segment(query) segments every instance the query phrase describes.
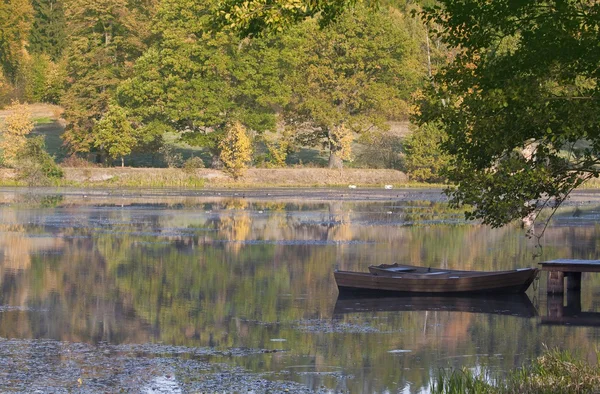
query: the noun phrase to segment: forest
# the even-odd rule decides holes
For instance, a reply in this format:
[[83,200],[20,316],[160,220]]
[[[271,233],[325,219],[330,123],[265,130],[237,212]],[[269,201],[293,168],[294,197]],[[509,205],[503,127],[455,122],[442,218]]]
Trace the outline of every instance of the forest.
[[[217,26],[218,2],[190,0],[13,0],[0,4],[0,104],[12,114],[27,113],[24,103],[50,103],[64,108],[65,128],[58,160],[78,164],[83,160],[104,165],[143,165],[129,158],[158,154],[163,159],[146,165],[225,168],[235,177],[241,176],[245,167],[283,167],[292,163],[331,167],[392,168],[411,173],[417,181],[440,181],[439,170],[446,157],[435,151],[442,137],[438,129],[430,125],[420,128],[410,125],[415,99],[450,53],[438,40],[431,40],[427,24],[418,16],[422,3],[400,0],[382,3],[376,8],[360,5],[346,10],[327,25],[315,17],[268,34],[245,35]],[[3,167],[14,167],[25,150],[37,148],[25,135],[35,126],[24,117],[5,122],[1,145]],[[191,147],[192,156],[182,157],[176,147]],[[316,162],[305,152],[316,152],[322,159]],[[36,140],[38,152],[44,141]]]

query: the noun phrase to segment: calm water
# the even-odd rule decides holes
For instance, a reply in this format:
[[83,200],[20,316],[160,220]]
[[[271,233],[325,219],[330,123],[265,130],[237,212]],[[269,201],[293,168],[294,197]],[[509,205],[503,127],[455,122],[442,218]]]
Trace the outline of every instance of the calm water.
[[[499,373],[521,365],[542,352],[545,346],[572,349],[591,359],[600,343],[600,312],[599,275],[584,275],[581,305],[585,318],[567,308],[557,324],[549,324],[545,277],[523,298],[507,300],[422,299],[386,300],[338,300],[332,269],[365,270],[369,264],[406,262],[436,267],[493,270],[534,266],[535,240],[528,240],[518,225],[495,230],[462,220],[461,212],[451,212],[435,193],[389,194],[389,201],[355,201],[347,193],[337,201],[319,201],[312,198],[246,197],[243,192],[202,195],[111,195],[99,192],[88,195],[82,193],[48,194],[6,190],[0,193],[0,338],[1,342],[20,340],[28,346],[46,340],[128,349],[139,357],[154,357],[144,346],[152,343],[178,360],[197,359],[237,366],[270,379],[297,381],[313,389],[348,390],[352,392],[427,392],[431,379],[444,367],[490,368]],[[559,211],[546,231],[541,259],[564,258],[598,259],[600,247],[600,202],[589,202]],[[0,389],[7,390],[15,383],[0,382]],[[198,354],[204,348],[215,349],[215,354]],[[23,356],[5,351],[2,358]]]

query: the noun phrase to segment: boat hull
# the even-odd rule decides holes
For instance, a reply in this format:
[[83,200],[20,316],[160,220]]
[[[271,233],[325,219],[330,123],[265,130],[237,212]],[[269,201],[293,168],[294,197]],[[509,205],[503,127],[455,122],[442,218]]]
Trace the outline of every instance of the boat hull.
[[494,272],[460,271],[424,272],[413,273],[409,272],[386,275],[375,275],[371,273],[366,273],[346,271],[338,271],[334,272],[335,279],[340,292],[382,292],[428,294],[476,294],[499,293],[520,293],[525,292],[535,278],[538,271],[535,267],[517,270]]

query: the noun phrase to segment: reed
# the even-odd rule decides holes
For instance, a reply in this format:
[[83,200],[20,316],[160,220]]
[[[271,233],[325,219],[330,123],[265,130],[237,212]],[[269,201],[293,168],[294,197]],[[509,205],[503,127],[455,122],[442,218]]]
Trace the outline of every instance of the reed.
[[590,363],[574,356],[570,352],[555,350],[545,350],[545,353],[533,361],[531,365],[521,367],[509,373],[505,380],[491,380],[489,370],[480,375],[466,369],[458,370],[441,370],[431,383],[432,393],[437,394],[458,394],[462,393],[485,394],[518,394],[522,393],[541,394],[565,394],[598,393],[600,386],[600,362],[598,354],[596,362]]

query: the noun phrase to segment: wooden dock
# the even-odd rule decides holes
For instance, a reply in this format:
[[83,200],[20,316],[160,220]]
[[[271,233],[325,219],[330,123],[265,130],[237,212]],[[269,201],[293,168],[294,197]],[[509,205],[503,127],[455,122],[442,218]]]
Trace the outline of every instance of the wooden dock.
[[566,279],[566,288],[570,291],[580,291],[581,287],[581,276],[583,272],[600,272],[600,260],[587,260],[565,259],[558,259],[538,263],[542,266],[542,271],[548,271],[548,279],[547,292],[551,294],[561,294],[565,293],[565,277]]

